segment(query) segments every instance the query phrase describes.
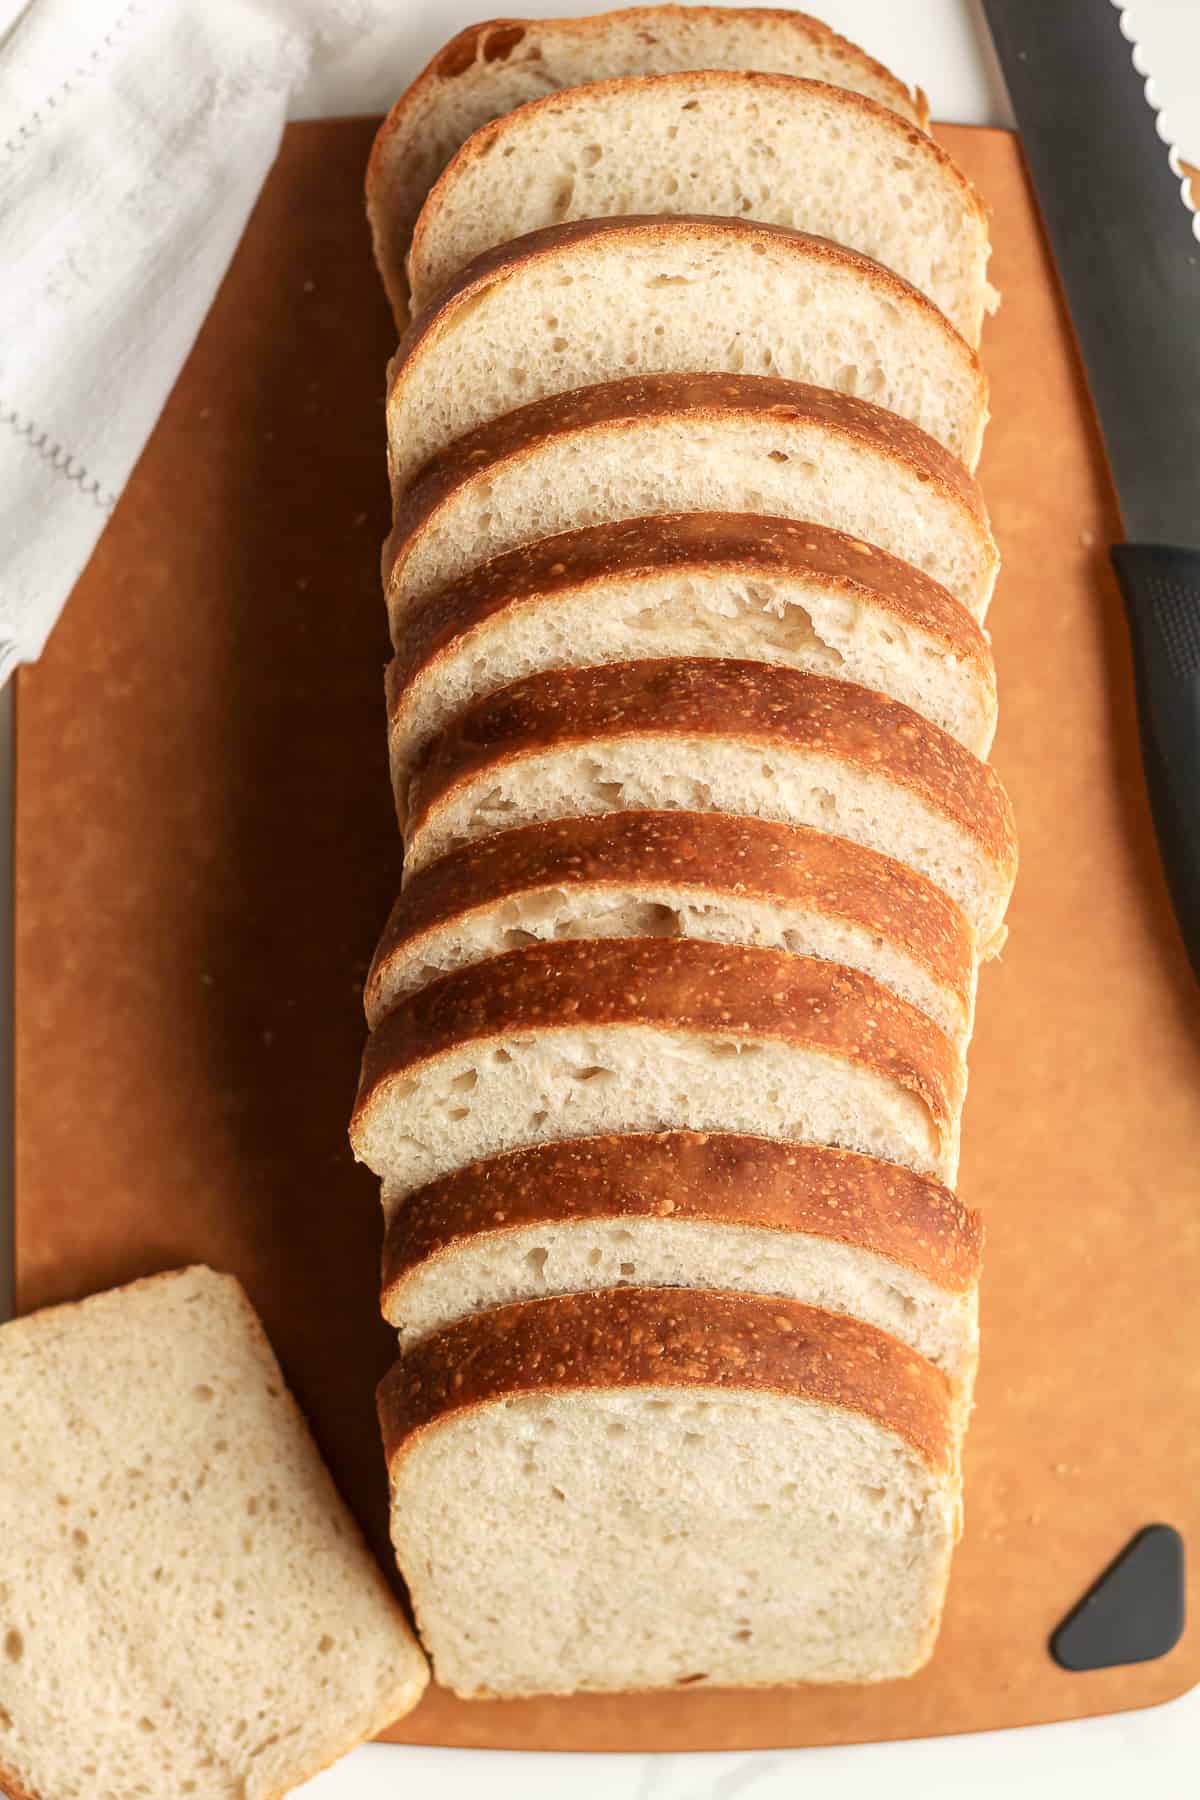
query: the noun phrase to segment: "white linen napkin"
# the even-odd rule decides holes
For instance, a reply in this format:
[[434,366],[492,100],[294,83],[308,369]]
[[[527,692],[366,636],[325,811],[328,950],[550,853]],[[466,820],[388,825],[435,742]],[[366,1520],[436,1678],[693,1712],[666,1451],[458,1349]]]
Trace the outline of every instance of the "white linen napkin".
[[[306,48],[302,35],[251,2],[202,10],[138,0],[34,0],[0,50],[0,629],[0,680],[40,650],[158,416],[218,285],[276,150],[292,85],[303,78]],[[64,16],[71,15],[74,61],[63,69]]]
[[377,0],[37,0],[25,5],[0,0],[0,683],[19,662],[36,658],[137,460],[212,301],[278,147],[284,122],[295,113],[384,110],[439,39],[438,8]]

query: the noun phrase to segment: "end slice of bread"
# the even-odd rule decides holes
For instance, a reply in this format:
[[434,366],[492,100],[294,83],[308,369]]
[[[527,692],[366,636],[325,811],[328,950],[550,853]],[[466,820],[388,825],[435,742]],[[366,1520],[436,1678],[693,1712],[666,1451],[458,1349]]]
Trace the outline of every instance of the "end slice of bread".
[[735,1134],[674,1132],[551,1143],[474,1163],[412,1194],[391,1220],[382,1257],[382,1309],[406,1349],[458,1320],[519,1300],[632,1285],[700,1288],[778,1296],[852,1315],[887,1331],[943,1370],[958,1394],[969,1392],[977,1358],[982,1221],[942,1186],[907,1170],[850,1152]]
[[885,68],[820,22],[801,13],[777,9],[660,5],[565,19],[496,19],[466,28],[443,47],[394,105],[376,137],[367,173],[366,196],[377,262],[399,325],[409,310],[404,266],[413,227],[428,190],[459,147],[481,126],[549,92],[614,77],[694,69],[753,69],[814,78],[865,94],[924,128],[929,118],[924,95],[911,92]]
[[881,264],[823,238],[745,220],[683,216],[589,219],[529,233],[479,256],[414,324],[393,362],[387,408],[389,468],[395,493],[448,444],[524,403],[640,371],[741,373],[779,377],[859,396],[914,423],[972,470],[978,460],[987,413],[987,384],[976,354],[931,301]]
[[987,302],[988,211],[970,183],[939,144],[896,112],[842,86],[749,70],[705,70],[595,82],[533,101],[476,131],[438,178],[416,222],[407,267],[414,309],[423,310],[483,251],[537,229],[568,221],[616,216],[697,214],[741,217],[816,234],[856,249],[893,270],[930,298],[970,343],[977,344]]
[[394,905],[364,986],[364,1005],[372,1028],[405,996],[452,971],[534,942],[581,938],[682,937],[767,947],[824,959],[861,970],[927,1015],[958,1047],[965,1047],[973,1017],[976,976],[974,935],[962,911],[934,885],[893,859],[827,833],[765,820],[715,813],[633,811],[565,818],[521,827],[466,844],[413,874]]
[[989,948],[1001,927],[1016,872],[1016,842],[1010,802],[993,769],[905,706],[847,682],[763,664],[706,658],[612,664],[533,675],[469,707],[433,744],[409,786],[405,877],[461,845],[534,821],[625,810],[709,811],[777,819],[843,836],[906,864],[942,889],[967,914],[982,952]]
[[412,1708],[426,1684],[427,1668],[402,1614],[332,1482],[246,1297],[235,1279],[193,1267],[21,1319],[0,1329],[0,1488],[5,1498],[0,1550],[0,1790],[43,1800],[113,1800],[136,1794],[275,1800]]
[[751,515],[683,513],[585,527],[509,551],[453,583],[400,622],[398,651],[388,671],[389,737],[398,804],[402,804],[412,764],[437,732],[473,701],[539,670],[655,657],[720,656],[752,659],[856,682],[907,704],[982,757],[990,748],[996,720],[996,672],[987,636],[963,605],[918,570],[847,534],[796,520]]
[[535,944],[443,977],[398,1003],[368,1037],[350,1133],[354,1151],[383,1181],[387,1214],[413,1190],[473,1160],[552,1139],[671,1129],[724,1130],[831,1144],[898,1162],[947,1182],[954,1178],[965,1076],[961,1057],[931,1021],[857,970],[776,950],[718,945],[700,940],[611,939]]
[[960,1519],[956,1418],[946,1377],[907,1346],[862,1321],[779,1298],[637,1288],[525,1301],[449,1326],[404,1356],[379,1388],[380,1415],[391,1481],[393,1540],[439,1680],[466,1696],[893,1679],[919,1669],[932,1650]]
[[999,562],[979,487],[961,464],[918,427],[858,397],[761,375],[660,374],[627,378],[535,401],[472,431],[434,458],[396,504],[394,528],[384,552],[384,569],[394,641],[403,616],[426,598],[503,552],[571,529],[665,512],[749,512],[806,521],[845,532],[915,567],[948,590],[980,620],[986,612]]

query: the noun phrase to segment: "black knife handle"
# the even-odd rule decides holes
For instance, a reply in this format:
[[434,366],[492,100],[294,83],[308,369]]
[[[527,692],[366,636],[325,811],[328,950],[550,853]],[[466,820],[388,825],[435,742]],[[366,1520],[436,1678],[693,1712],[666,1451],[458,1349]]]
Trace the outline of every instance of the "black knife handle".
[[1196,977],[1200,981],[1200,551],[1155,544],[1121,544],[1112,547],[1111,556],[1125,604],[1131,641],[1142,756],[1157,839],[1178,924]]

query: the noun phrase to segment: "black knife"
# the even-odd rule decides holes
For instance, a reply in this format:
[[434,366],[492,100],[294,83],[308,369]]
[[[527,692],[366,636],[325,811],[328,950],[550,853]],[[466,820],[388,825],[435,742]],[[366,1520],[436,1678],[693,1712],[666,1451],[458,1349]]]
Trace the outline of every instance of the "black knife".
[[1139,74],[1116,7],[1107,0],[984,0],[984,9],[1015,112],[1025,157],[1071,314],[1113,476],[1127,540],[1110,551],[1128,618],[1144,768],[1159,845],[1177,918],[1194,972],[1200,980],[1200,243]]

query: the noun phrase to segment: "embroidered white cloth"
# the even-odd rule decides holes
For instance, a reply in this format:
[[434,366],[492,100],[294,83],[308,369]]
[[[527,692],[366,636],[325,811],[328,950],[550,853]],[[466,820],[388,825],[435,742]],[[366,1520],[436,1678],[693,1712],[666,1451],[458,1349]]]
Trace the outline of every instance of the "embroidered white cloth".
[[[289,117],[383,111],[447,35],[503,6],[496,0],[0,0],[0,683],[18,662],[37,657],[155,422],[227,266]],[[914,80],[913,14],[918,8],[924,37],[946,45],[933,105],[945,117],[1002,117],[1002,103],[988,97],[984,59],[959,41],[979,27],[966,0],[912,0],[903,9],[870,0],[812,0],[813,9]],[[1200,16],[1197,0],[1139,0],[1125,26],[1154,25],[1165,85],[1172,62],[1164,46],[1183,29],[1167,15]],[[517,12],[589,12],[606,0],[522,2]],[[1196,73],[1200,58],[1180,55],[1173,64]]]
[[437,7],[382,0],[35,0],[26,6],[0,0],[0,681],[39,653],[152,429],[226,269],[290,115],[383,111],[445,34]]

